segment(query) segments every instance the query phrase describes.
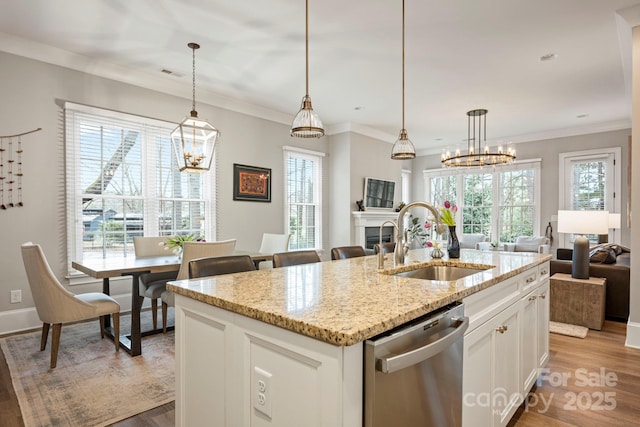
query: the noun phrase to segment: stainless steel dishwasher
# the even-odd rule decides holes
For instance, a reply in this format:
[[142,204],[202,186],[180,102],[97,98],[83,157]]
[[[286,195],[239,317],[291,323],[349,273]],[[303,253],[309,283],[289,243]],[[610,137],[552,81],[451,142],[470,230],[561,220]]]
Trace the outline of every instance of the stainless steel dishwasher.
[[464,304],[457,304],[446,307],[365,342],[364,357],[364,427],[461,427],[462,409],[462,379],[463,335],[470,321],[464,315]]

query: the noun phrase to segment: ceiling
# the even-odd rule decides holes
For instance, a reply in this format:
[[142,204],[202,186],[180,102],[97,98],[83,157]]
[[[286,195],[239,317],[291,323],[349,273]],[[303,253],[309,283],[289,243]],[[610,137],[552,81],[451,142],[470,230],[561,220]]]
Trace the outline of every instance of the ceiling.
[[[468,109],[487,108],[487,141],[504,144],[630,127],[630,30],[615,11],[640,4],[640,0],[406,0],[405,85],[405,126],[419,154],[466,147]],[[26,1],[0,0],[0,50],[50,62],[181,96],[191,98],[191,52],[186,43],[194,41],[203,46],[196,53],[196,100],[290,124],[305,91],[305,3],[301,0],[109,0],[32,0]],[[310,92],[314,107],[330,133],[349,129],[393,142],[400,131],[402,116],[402,2],[398,0],[309,0],[309,28]],[[554,60],[540,61],[547,54],[558,55]],[[191,103],[185,102],[185,115]],[[215,117],[206,117],[215,125]]]

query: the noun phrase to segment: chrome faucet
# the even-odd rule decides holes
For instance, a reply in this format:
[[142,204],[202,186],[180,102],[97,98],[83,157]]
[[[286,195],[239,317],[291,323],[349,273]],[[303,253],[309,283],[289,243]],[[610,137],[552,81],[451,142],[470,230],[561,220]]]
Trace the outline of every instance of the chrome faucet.
[[396,230],[397,232],[398,227],[396,223],[394,221],[390,220],[386,220],[380,225],[379,234],[379,253],[377,254],[378,258],[378,269],[383,269],[384,267],[384,253],[382,247],[382,233],[383,229],[386,224],[391,224]]
[[407,211],[413,207],[420,206],[429,210],[433,213],[436,223],[438,233],[443,234],[446,229],[441,220],[438,210],[432,205],[426,202],[416,201],[418,202],[413,202],[406,205],[400,210],[397,220],[397,232],[396,245],[394,253],[394,265],[400,265],[404,264],[405,255],[409,245],[406,231],[404,229],[404,223],[403,218]]

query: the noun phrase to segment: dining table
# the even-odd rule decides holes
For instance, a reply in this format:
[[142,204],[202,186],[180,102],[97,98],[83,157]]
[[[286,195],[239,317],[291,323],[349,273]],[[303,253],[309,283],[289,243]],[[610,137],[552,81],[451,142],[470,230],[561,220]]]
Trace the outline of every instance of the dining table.
[[[178,256],[138,257],[132,256],[113,256],[102,258],[88,258],[81,261],[72,261],[73,268],[97,279],[102,279],[102,292],[108,295],[110,294],[110,277],[131,276],[131,326],[129,335],[125,333],[115,338],[111,325],[110,316],[104,316],[104,327],[107,337],[119,340],[120,347],[132,356],[142,355],[142,337],[163,332],[162,328],[142,331],[140,318],[144,297],[139,295],[139,276],[145,273],[177,272],[182,264]],[[248,251],[236,250],[233,255],[250,255],[257,268],[260,262],[273,260],[273,254]]]

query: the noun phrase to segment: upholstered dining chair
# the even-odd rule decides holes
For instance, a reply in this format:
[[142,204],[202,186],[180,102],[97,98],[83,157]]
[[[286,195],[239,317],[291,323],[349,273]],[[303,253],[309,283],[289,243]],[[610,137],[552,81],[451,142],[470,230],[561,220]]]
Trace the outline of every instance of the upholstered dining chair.
[[331,260],[338,260],[352,258],[357,257],[366,256],[365,249],[361,246],[344,246],[340,247],[335,247],[331,249]]
[[[21,245],[22,258],[38,315],[43,324],[40,351],[45,351],[50,326],[53,325],[50,367],[56,368],[62,324],[99,317],[101,335],[104,339],[104,328],[103,315],[113,315],[114,337],[119,337],[119,320],[120,306],[114,299],[105,294],[97,292],[78,294],[74,294],[68,291],[62,286],[53,273],[39,244],[28,242]],[[116,351],[119,351],[119,339],[114,339]]]
[[[210,242],[202,242],[186,241],[183,245],[182,260],[180,268],[177,275],[176,280],[184,280],[189,278],[189,262],[192,260],[205,257],[216,257],[232,255],[235,249],[236,239],[229,239],[229,240]],[[166,289],[161,295],[162,303],[162,314],[163,332],[166,333],[167,321],[167,315],[168,307],[174,307],[174,294]]]
[[303,250],[299,251],[296,251],[280,253],[273,254],[273,262],[274,268],[276,268],[303,264],[320,262],[320,258],[315,250]]
[[[279,253],[288,251],[290,236],[290,234],[281,234],[263,233],[261,245],[259,251],[260,253],[269,254]],[[259,267],[262,269],[274,267],[272,261],[263,261],[259,263]]]
[[[152,321],[154,331],[157,327],[157,322],[158,300],[166,289],[166,285],[167,281],[175,280],[178,274],[175,272],[147,273],[141,274],[139,278],[139,295],[150,299],[152,308]],[[165,245],[170,237],[162,236],[160,237],[133,237],[134,247],[136,258],[148,257],[167,256],[173,253],[167,250]]]
[[249,255],[231,255],[233,256],[213,257],[209,257],[196,259],[189,262],[189,278],[197,278],[242,272],[255,270],[255,264]]
[[394,242],[385,242],[381,244],[375,244],[374,247],[374,254],[378,254],[381,250],[383,254],[389,253],[393,253],[395,250],[396,243]]

